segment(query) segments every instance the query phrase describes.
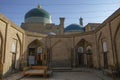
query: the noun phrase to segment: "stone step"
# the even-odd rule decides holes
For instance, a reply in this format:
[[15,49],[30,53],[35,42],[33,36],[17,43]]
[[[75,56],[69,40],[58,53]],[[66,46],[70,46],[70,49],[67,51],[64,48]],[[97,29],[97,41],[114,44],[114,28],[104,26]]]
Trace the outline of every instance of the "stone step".
[[58,68],[53,68],[51,69],[55,72],[66,72],[67,70],[67,72],[73,69],[70,67],[56,67]]
[[51,69],[55,72],[89,72],[91,71],[85,68],[74,68],[68,67],[64,67],[62,68],[53,68]]

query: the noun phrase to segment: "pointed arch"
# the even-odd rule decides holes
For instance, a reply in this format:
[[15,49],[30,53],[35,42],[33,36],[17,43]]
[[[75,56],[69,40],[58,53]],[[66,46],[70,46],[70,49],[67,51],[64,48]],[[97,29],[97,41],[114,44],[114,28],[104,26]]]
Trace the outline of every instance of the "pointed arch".
[[16,35],[18,39],[18,41],[20,45],[20,57],[22,53],[21,54],[22,50],[22,42],[19,36],[19,34],[16,34]]
[[92,48],[92,44],[84,39],[82,39],[76,44],[75,48],[82,47],[85,49],[87,46],[91,46]]
[[106,38],[102,38],[104,39],[101,39],[102,46],[102,50],[103,62],[103,66],[104,68],[108,68],[108,47]]
[[102,32],[100,32],[98,38],[97,42],[98,40],[98,43],[102,35]]
[[92,53],[92,46],[90,45],[89,44],[86,48],[86,53]]
[[97,42],[98,44],[98,52],[100,55],[100,50],[101,42],[102,32],[100,32],[98,38]]
[[22,55],[21,57],[22,53],[22,42],[18,33],[16,34],[18,42],[17,45],[17,51],[16,60],[17,58],[16,62],[17,60],[16,65],[19,70],[21,66],[20,67],[21,62],[20,64],[21,60]]
[[0,32],[0,78],[2,78],[3,70],[3,62],[4,55],[3,52],[4,54],[3,50],[4,52],[3,47],[4,47],[3,42],[3,37],[1,31]]
[[102,32],[100,32],[97,40],[98,46],[98,51],[100,55],[100,50],[101,42]]
[[82,46],[83,48],[83,44],[84,45],[86,40],[85,39],[81,39],[76,45],[75,47]]
[[1,58],[0,63],[3,63],[3,59],[4,58],[3,54],[4,56],[3,51],[3,37],[1,31],[0,32],[0,60]]
[[120,39],[120,22],[117,27],[114,35],[113,40],[114,46],[113,44],[115,52],[115,57],[116,61],[115,59],[116,63],[116,66],[119,70],[120,66],[120,58],[119,60],[120,54],[120,41],[119,43]]
[[[87,49],[86,49],[89,45],[91,49],[92,50],[92,44],[84,39],[82,39],[76,44],[75,48],[76,58],[76,62],[78,66],[85,66],[92,67],[93,66],[92,62],[93,64],[92,59],[92,53],[87,53]],[[92,51],[91,51],[91,52],[92,52]]]
[[103,67],[102,64],[102,54],[101,56],[102,47],[101,49],[102,45],[101,40],[102,36],[102,32],[100,32],[98,36],[97,42],[98,44],[98,59],[99,67]]
[[38,39],[33,40],[28,46],[28,50],[27,59],[27,65],[42,65],[46,64],[46,58],[47,54],[46,50],[47,52],[45,45]]
[[40,46],[45,47],[45,46],[40,40],[36,39],[32,41],[28,46],[29,47],[35,45],[33,44],[37,44],[34,46]]
[[99,67],[101,68],[105,67],[103,68],[108,68],[108,57],[107,59],[108,55],[108,51],[107,40],[105,36],[103,35],[101,31],[100,32],[97,39],[98,49],[98,59]]
[[114,39],[115,40],[118,32],[120,29],[120,22],[116,29],[114,36],[113,40]]

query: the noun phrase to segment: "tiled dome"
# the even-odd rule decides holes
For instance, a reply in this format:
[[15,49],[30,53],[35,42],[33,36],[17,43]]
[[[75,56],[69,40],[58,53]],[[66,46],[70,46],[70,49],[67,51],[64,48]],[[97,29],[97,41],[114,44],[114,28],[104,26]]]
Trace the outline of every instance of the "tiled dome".
[[74,31],[84,31],[84,28],[81,26],[77,24],[72,24],[70,25],[65,28],[65,32]]
[[52,22],[50,14],[45,10],[40,7],[40,6],[39,4],[37,8],[34,8],[32,9],[26,13],[24,18],[25,20],[25,22],[37,22],[50,23]]
[[41,9],[37,8],[33,8],[35,9],[32,9],[25,14],[25,19],[31,17],[41,17],[50,18],[50,14],[46,11],[45,10],[40,8]]

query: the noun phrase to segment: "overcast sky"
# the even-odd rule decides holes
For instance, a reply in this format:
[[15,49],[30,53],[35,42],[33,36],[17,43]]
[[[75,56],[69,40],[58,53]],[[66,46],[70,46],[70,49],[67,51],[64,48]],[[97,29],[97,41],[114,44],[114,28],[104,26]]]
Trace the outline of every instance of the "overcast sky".
[[40,4],[42,8],[49,12],[51,14],[53,23],[55,23],[57,26],[59,23],[59,17],[65,17],[65,27],[73,23],[79,24],[79,18],[82,17],[83,19],[84,26],[88,23],[101,23],[114,12],[119,8],[120,8],[120,0],[0,0],[0,13],[1,13],[18,25],[20,26],[23,21],[24,23],[24,16],[29,10],[34,8],[37,7],[38,3]]

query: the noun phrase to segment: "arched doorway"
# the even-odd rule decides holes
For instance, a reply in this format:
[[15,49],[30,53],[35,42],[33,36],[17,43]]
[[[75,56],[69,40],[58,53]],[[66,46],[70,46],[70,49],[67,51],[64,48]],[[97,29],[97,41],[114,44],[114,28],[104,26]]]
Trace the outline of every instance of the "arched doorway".
[[17,50],[16,52],[17,44],[17,40],[13,39],[15,40],[12,40],[12,45],[10,46],[12,46],[11,50],[12,54],[12,69],[16,69],[16,54]]
[[80,66],[84,65],[84,57],[83,50],[83,46],[79,46],[78,49],[77,53],[78,57],[78,64],[79,66],[82,65]]
[[27,58],[28,56],[27,60],[27,64],[30,65],[45,65],[45,48],[43,44],[43,42],[42,44],[39,40],[35,40],[29,44],[28,49],[28,54]]
[[85,40],[83,39],[81,40],[77,43],[77,44],[75,48],[76,56],[76,65],[77,67],[81,67],[85,65],[86,63],[85,58],[86,56],[84,52],[85,42]]
[[106,39],[105,41],[103,38],[102,42],[103,54],[103,62],[104,68],[108,68],[108,59],[107,54],[108,52]]
[[83,39],[79,41],[75,48],[76,56],[76,63],[78,67],[87,66],[92,67],[92,49],[90,45],[89,47],[90,43],[89,42]]
[[12,62],[11,66],[13,71],[15,70],[19,70],[20,66],[20,61],[21,47],[21,40],[20,42],[18,35],[16,39],[12,39],[11,48],[12,58]]
[[21,65],[20,57],[21,59],[21,51],[22,53],[21,48],[21,43],[22,45],[21,40],[18,34],[16,34],[17,38],[17,46],[16,44],[17,49],[16,52],[17,52],[16,56],[16,60],[15,64],[16,62],[15,66],[18,71],[21,67],[20,63]]
[[87,67],[93,67],[93,61],[92,52],[92,48],[89,44],[86,48],[87,60]]

